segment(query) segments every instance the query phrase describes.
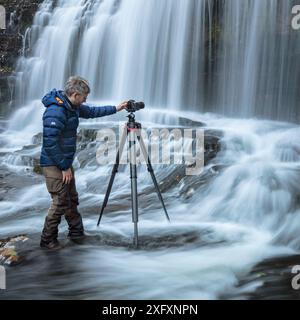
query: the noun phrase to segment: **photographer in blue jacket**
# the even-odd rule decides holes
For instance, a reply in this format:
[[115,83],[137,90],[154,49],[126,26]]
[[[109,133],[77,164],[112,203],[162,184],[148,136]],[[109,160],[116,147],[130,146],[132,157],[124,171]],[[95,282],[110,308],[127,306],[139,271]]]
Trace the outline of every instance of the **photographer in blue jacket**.
[[84,229],[81,215],[77,209],[79,202],[75,182],[74,172],[72,165],[76,150],[77,129],[79,124],[79,117],[84,118],[96,118],[111,115],[126,108],[127,106],[127,101],[121,103],[117,106],[92,107],[84,104],[90,91],[89,83],[83,78],[77,76],[73,76],[68,79],[65,85],[64,91],[54,89],[49,93],[45,95],[42,101],[46,109],[43,115],[43,142],[40,160],[41,167],[46,180],[47,189],[51,196],[52,202],[45,220],[40,243],[41,247],[51,249],[59,249],[60,245],[57,239],[58,235],[58,227],[61,221],[61,217],[64,216],[69,226],[69,230],[68,237],[74,240],[80,239],[84,237]]

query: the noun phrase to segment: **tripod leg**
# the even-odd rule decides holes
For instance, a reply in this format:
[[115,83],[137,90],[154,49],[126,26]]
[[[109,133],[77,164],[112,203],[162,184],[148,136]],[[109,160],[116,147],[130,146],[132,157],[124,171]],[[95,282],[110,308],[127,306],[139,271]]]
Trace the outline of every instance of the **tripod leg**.
[[129,129],[129,135],[128,133],[129,141],[129,153],[130,167],[131,189],[132,212],[132,220],[134,224],[134,244],[137,249],[138,245],[138,207],[137,186],[137,179],[136,158],[136,145],[135,134],[134,129]]
[[147,165],[147,168],[152,178],[156,191],[165,213],[167,220],[170,221],[163,199],[156,179],[150,159],[148,155],[146,147],[142,138],[139,130],[139,133],[137,133],[137,137],[141,147],[141,150],[142,152]]
[[107,204],[112,187],[114,180],[115,176],[118,171],[119,164],[122,154],[126,140],[127,134],[127,128],[125,127],[121,137],[119,149],[117,153],[115,164],[114,164],[111,176],[109,183],[104,200],[101,211],[99,217],[98,221],[97,226],[99,226],[104,210]]

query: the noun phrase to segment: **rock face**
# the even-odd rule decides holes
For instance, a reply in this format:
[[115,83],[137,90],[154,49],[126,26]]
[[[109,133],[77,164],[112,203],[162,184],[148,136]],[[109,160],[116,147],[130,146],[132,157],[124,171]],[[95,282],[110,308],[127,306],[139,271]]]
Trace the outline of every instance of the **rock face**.
[[22,51],[23,41],[23,37],[27,28],[31,26],[35,14],[39,4],[44,0],[0,0],[0,4],[5,8],[6,14],[6,29],[0,30],[0,116],[6,115],[9,111],[9,102],[11,102],[14,85],[14,73],[16,62]]

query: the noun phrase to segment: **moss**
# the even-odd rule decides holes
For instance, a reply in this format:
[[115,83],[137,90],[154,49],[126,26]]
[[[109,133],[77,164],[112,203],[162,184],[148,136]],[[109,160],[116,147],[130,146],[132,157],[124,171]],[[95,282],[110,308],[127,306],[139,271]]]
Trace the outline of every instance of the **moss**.
[[14,72],[14,68],[11,66],[1,66],[0,69],[0,73],[10,73]]
[[42,175],[43,173],[42,172],[42,168],[39,166],[37,165],[33,167],[33,172],[37,174]]

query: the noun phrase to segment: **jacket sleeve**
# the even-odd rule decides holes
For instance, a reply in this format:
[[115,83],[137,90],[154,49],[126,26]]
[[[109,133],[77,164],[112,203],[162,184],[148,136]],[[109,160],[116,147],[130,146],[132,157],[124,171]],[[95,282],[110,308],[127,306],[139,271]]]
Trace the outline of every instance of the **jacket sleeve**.
[[82,103],[79,108],[79,117],[88,119],[89,118],[94,118],[106,116],[111,115],[117,112],[117,108],[114,106],[106,106],[100,107],[84,105]]
[[62,151],[60,145],[60,139],[62,131],[65,127],[67,119],[63,108],[55,105],[48,107],[45,112],[43,118],[43,143],[44,149],[47,154],[55,163],[57,167],[61,170],[67,170],[70,166],[65,159]]

